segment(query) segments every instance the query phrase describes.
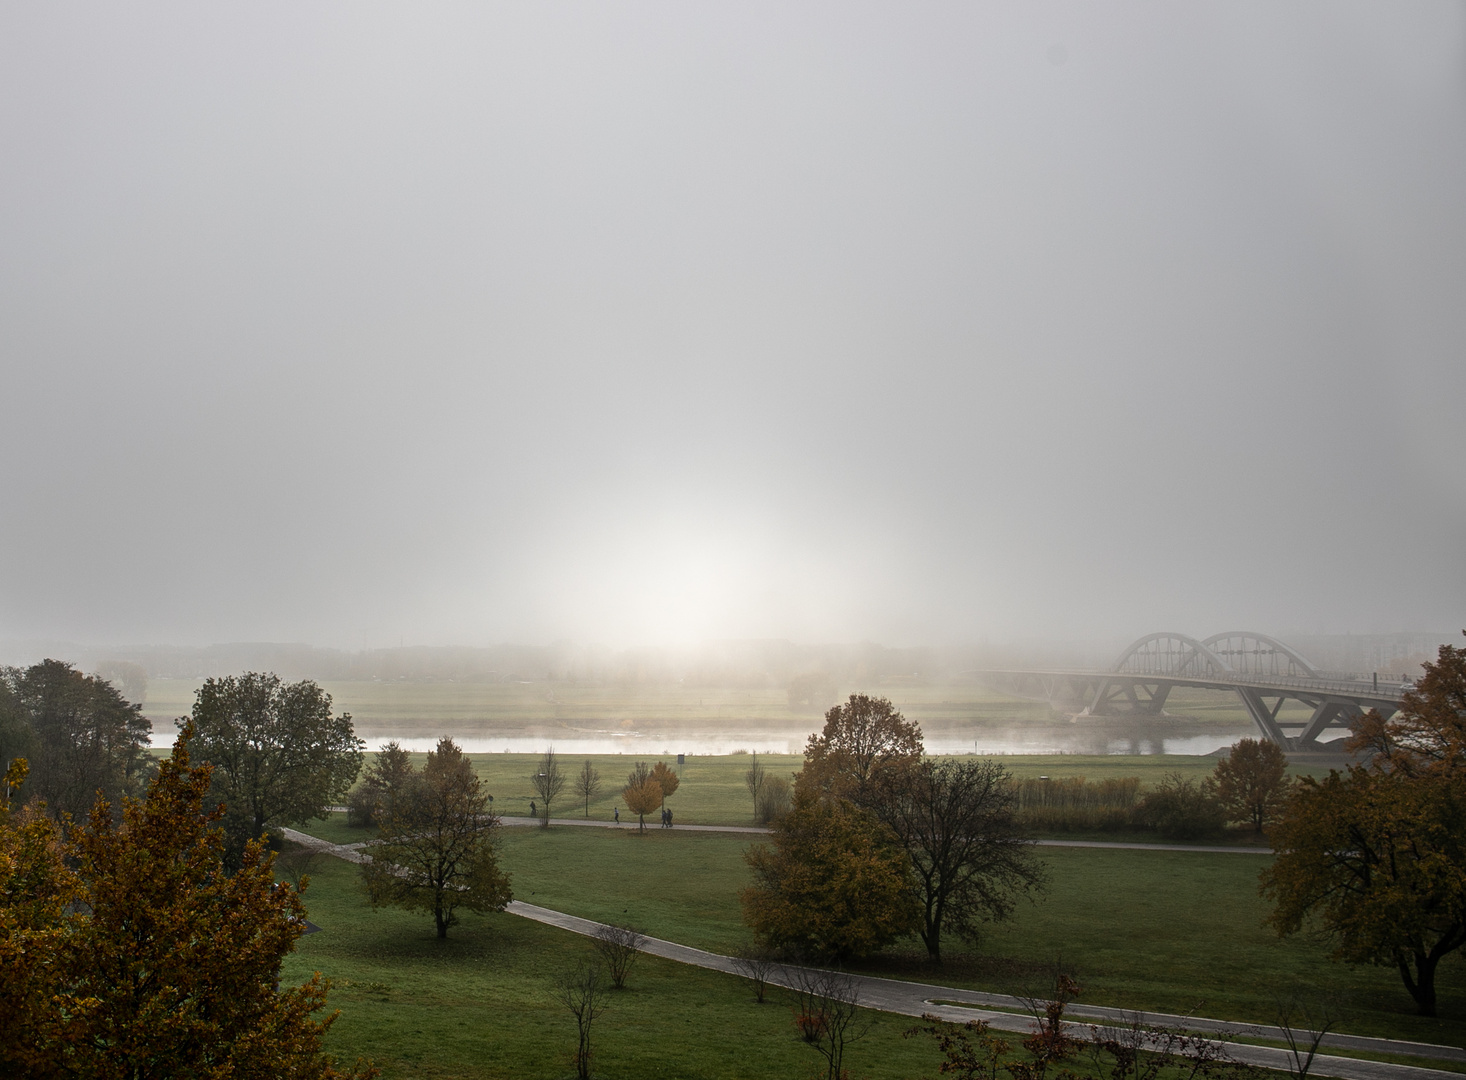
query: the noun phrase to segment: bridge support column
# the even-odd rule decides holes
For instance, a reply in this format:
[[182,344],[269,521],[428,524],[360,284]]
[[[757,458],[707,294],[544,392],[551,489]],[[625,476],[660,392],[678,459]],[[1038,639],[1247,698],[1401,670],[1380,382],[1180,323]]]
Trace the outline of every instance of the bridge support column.
[[[1300,747],[1316,746],[1318,738],[1330,724],[1336,723],[1346,727],[1351,725],[1365,713],[1360,703],[1342,699],[1323,699],[1316,707],[1308,723],[1297,741]],[[1382,714],[1386,719],[1396,711],[1394,708],[1376,706],[1376,710]]]
[[1280,696],[1275,705],[1270,708],[1258,691],[1250,687],[1238,686],[1236,690],[1248,712],[1264,738],[1276,744],[1285,750],[1294,748],[1292,742],[1284,733],[1276,719],[1284,699]]

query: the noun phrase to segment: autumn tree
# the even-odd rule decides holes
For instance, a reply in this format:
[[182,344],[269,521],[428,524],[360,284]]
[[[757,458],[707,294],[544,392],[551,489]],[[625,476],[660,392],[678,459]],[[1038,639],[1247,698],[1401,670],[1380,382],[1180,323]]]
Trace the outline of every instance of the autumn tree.
[[428,755],[422,774],[414,774],[404,796],[383,816],[378,839],[365,849],[368,859],[362,866],[363,879],[373,907],[395,906],[410,910],[432,911],[438,938],[446,938],[450,927],[457,923],[456,909],[462,908],[479,913],[502,910],[512,898],[509,878],[499,867],[497,859],[498,818],[487,811],[488,799],[468,760],[451,738],[443,738]]
[[836,961],[866,955],[921,927],[909,862],[898,840],[889,828],[845,799],[822,798],[807,790],[796,791],[792,810],[773,823],[771,845],[753,845],[743,856],[753,871],[754,883],[740,892],[744,920],[767,947],[779,952],[819,961]]
[[542,809],[542,820],[544,825],[548,826],[551,814],[550,809],[552,800],[557,797],[564,788],[567,778],[560,769],[557,757],[552,749],[547,749],[540,761],[535,773],[530,777],[533,787],[540,797]]
[[1234,745],[1227,756],[1219,760],[1212,778],[1215,795],[1229,821],[1250,821],[1258,835],[1262,833],[1264,825],[1274,818],[1286,801],[1290,784],[1286,775],[1287,759],[1281,748],[1271,741],[1245,738]]
[[826,714],[826,724],[819,734],[811,736],[805,750],[804,765],[796,783],[801,787],[850,798],[859,803],[865,804],[883,772],[903,768],[917,761],[924,750],[920,726],[906,720],[888,700],[854,693],[845,704],[832,707]]
[[659,761],[651,769],[651,777],[661,789],[663,803],[674,794],[680,784],[680,779],[677,773],[663,762]]
[[[0,952],[16,943],[18,929],[29,938],[30,962],[46,969],[37,979],[7,964],[4,994],[43,994],[39,1010],[22,1000],[0,1027],[0,1061],[19,1062],[22,1075],[115,1078],[325,1078],[342,1076],[320,1047],[332,1018],[315,1019],[325,1003],[326,985],[318,974],[303,986],[279,988],[282,961],[303,929],[304,906],[295,888],[275,883],[271,857],[258,841],[246,845],[238,872],[226,872],[219,809],[204,809],[212,770],[190,764],[190,724],[141,800],[124,797],[119,823],[103,798],[63,850],[64,862],[53,857],[57,836],[38,820],[0,822]],[[351,1075],[376,1075],[368,1068]]]
[[968,940],[976,940],[981,924],[1007,918],[1018,899],[1042,886],[1046,876],[1032,844],[1017,822],[1017,796],[1009,774],[999,763],[988,759],[939,760],[925,758],[905,769],[885,773],[871,802],[875,815],[889,827],[910,861],[912,880],[921,911],[920,933],[932,960],[940,962],[942,931],[949,930]]
[[61,834],[57,823],[34,806],[19,810],[13,801],[25,781],[29,765],[23,758],[11,760],[0,784],[0,973],[0,1018],[0,1075],[34,1076],[38,1080],[62,1076],[60,1059],[53,1052],[61,1037],[61,1018],[53,1004],[63,991],[63,973],[56,961],[66,940],[68,907],[75,896],[75,879],[64,863]]
[[622,797],[630,811],[637,814],[639,819],[639,832],[645,833],[645,815],[659,809],[663,799],[662,788],[652,776],[652,772],[644,763],[638,762],[628,776],[627,783],[622,792]]
[[84,819],[100,793],[114,806],[124,794],[140,795],[151,763],[144,750],[151,733],[151,723],[141,715],[141,705],[128,702],[108,681],[83,674],[65,662],[49,659],[23,670],[13,669],[4,672],[12,732],[7,738],[13,745],[12,755],[28,753],[32,768],[26,796],[44,799],[53,811]]
[[584,816],[588,819],[589,802],[600,789],[600,776],[590,759],[586,759],[580,772],[575,778],[575,792],[584,800]]
[[1350,750],[1371,755],[1365,765],[1353,765],[1322,780],[1301,778],[1271,834],[1276,860],[1262,875],[1262,890],[1276,905],[1269,920],[1282,936],[1310,928],[1332,943],[1334,957],[1349,963],[1371,963],[1395,967],[1422,1016],[1436,1014],[1435,974],[1442,959],[1466,944],[1466,650],[1443,645],[1415,689],[1403,697],[1399,715],[1388,720],[1373,711],[1355,725]]
[[197,692],[191,718],[198,733],[194,752],[214,767],[212,796],[227,805],[224,826],[229,835],[231,862],[246,840],[262,836],[269,826],[301,824],[326,814],[329,806],[343,801],[360,770],[364,743],[355,735],[349,713],[333,715],[331,696],[310,680],[288,684],[272,673],[249,673],[239,676],[208,679]]

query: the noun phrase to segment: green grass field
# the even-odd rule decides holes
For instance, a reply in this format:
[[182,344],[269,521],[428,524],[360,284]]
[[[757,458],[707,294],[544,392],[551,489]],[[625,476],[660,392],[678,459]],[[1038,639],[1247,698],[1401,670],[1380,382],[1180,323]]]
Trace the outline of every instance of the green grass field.
[[[1300,938],[1281,942],[1261,924],[1267,908],[1257,894],[1256,876],[1266,856],[1117,850],[1045,848],[1052,879],[1048,892],[1037,903],[1021,905],[1012,921],[995,926],[974,952],[949,942],[947,964],[937,973],[924,964],[918,943],[911,942],[861,966],[870,973],[1003,992],[1037,991],[1049,966],[1059,959],[1079,975],[1085,1002],[1255,1022],[1271,1022],[1275,996],[1300,988],[1307,994],[1329,995],[1341,1001],[1350,1033],[1466,1045],[1466,965],[1455,957],[1440,969],[1441,1017],[1433,1020],[1413,1016],[1411,1001],[1391,968],[1348,968],[1327,960],[1321,948]],[[736,835],[556,828],[505,830],[501,851],[519,899],[589,918],[633,923],[654,936],[725,952],[747,940],[736,896],[749,879],[741,856],[750,838]]]
[[[627,815],[620,795],[628,773],[637,761],[666,761],[679,775],[680,787],[668,802],[679,824],[751,825],[753,806],[744,781],[752,759],[749,755],[689,756],[684,765],[677,765],[675,756],[595,755],[556,755],[567,780],[565,790],[550,806],[555,817],[586,817],[586,805],[574,792],[574,778],[588,759],[601,777],[600,792],[590,801],[588,815],[592,820],[611,821],[615,807],[621,806],[623,821]],[[1143,786],[1152,786],[1169,773],[1177,772],[1200,780],[1214,771],[1216,760],[1208,757],[1148,755],[1140,756],[1006,755],[998,759],[1016,776],[1082,776],[1094,781],[1112,777],[1140,777]],[[530,800],[539,800],[530,778],[540,769],[542,757],[535,754],[474,754],[469,757],[487,792],[494,796],[493,810],[502,816],[528,816]],[[797,755],[759,755],[758,759],[770,775],[792,776],[803,764]],[[426,755],[412,755],[420,768]]]
[[[435,938],[431,918],[392,910],[371,911],[358,891],[355,867],[330,858],[319,867],[306,894],[310,917],[324,931],[302,938],[285,965],[284,979],[297,984],[318,970],[333,980],[330,1007],[341,1011],[327,1048],[346,1062],[365,1055],[382,1067],[384,1078],[470,1078],[474,1080],[556,1080],[573,1075],[574,1023],[569,1013],[553,999],[554,978],[592,952],[585,938],[506,914],[483,916],[467,914],[445,942]],[[788,1004],[780,994],[756,1005],[748,982],[643,955],[632,970],[628,988],[613,995],[610,1009],[593,1026],[596,1076],[722,1080],[805,1076],[818,1057],[797,1040]],[[937,1056],[927,1041],[902,1039],[908,1018],[869,1013],[873,1029],[846,1057],[855,1075],[881,1080],[902,1080],[935,1074]]]

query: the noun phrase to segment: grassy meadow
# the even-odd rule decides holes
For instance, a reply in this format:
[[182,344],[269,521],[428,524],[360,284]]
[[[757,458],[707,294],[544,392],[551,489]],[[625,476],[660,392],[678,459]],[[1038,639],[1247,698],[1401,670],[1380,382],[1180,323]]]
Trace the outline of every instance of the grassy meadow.
[[[620,796],[628,773],[639,759],[648,764],[665,760],[679,775],[680,785],[668,802],[677,824],[753,825],[753,806],[744,781],[752,756],[743,754],[708,757],[690,756],[679,766],[674,756],[594,755],[556,755],[567,780],[564,791],[550,805],[554,817],[611,821],[618,806],[622,822],[632,821]],[[1200,779],[1212,773],[1216,762],[1210,758],[1157,755],[1140,757],[1020,756],[1011,754],[1000,759],[1015,777],[1084,777],[1091,780],[1138,777],[1143,788],[1152,786],[1170,772]],[[494,797],[493,811],[505,817],[528,817],[530,801],[540,802],[530,779],[541,767],[541,754],[476,754],[468,756],[487,793]],[[757,759],[770,775],[791,777],[803,763],[798,755],[759,755]],[[574,790],[574,780],[588,759],[600,777],[600,788],[587,804]],[[317,824],[339,843],[363,839],[365,834],[335,819]],[[415,765],[420,768],[427,754],[411,754]]]
[[[1440,968],[1441,1017],[1419,1018],[1392,968],[1349,968],[1327,960],[1323,949],[1303,939],[1280,940],[1261,924],[1268,908],[1257,893],[1257,875],[1268,856],[1112,849],[1044,848],[1051,885],[1035,903],[1021,904],[1011,921],[994,926],[974,950],[950,940],[942,969],[927,967],[919,942],[912,940],[860,965],[868,973],[1009,993],[1039,990],[1047,970],[1058,960],[1078,975],[1084,1002],[1256,1022],[1271,1022],[1275,996],[1295,991],[1337,999],[1346,1018],[1339,1028],[1353,1033],[1458,1045],[1466,1044],[1466,964],[1454,957]],[[630,923],[655,936],[725,953],[748,939],[740,918],[738,892],[749,880],[741,855],[753,838],[736,834],[557,828],[504,830],[501,853],[519,899],[588,918]],[[343,912],[363,903],[334,859],[330,872],[307,897],[314,922],[325,893]],[[352,919],[383,918],[432,955],[430,919],[383,913],[373,917],[359,912]],[[486,923],[513,937],[520,932],[503,915],[481,919],[465,916],[465,931]],[[304,940],[301,949],[325,947],[330,939],[324,933]],[[855,1074],[885,1075],[866,1068],[863,1056]],[[427,969],[414,978],[433,978]]]
[[[463,1078],[467,1080],[553,1080],[573,1076],[574,1023],[569,1012],[554,1000],[554,979],[592,954],[586,938],[510,915],[466,916],[445,941],[435,938],[431,917],[392,910],[371,911],[358,890],[355,866],[328,858],[314,871],[306,896],[310,917],[323,931],[303,938],[285,964],[284,980],[298,984],[318,970],[333,981],[329,1007],[341,1013],[328,1038],[328,1050],[347,1062],[366,1055],[382,1068],[384,1078]],[[593,1026],[596,1076],[722,1080],[805,1076],[819,1058],[797,1039],[790,1009],[781,995],[757,1005],[747,981],[643,955],[632,969],[627,989],[613,994],[610,1008]],[[909,1018],[871,1013],[871,1032],[846,1057],[854,1074],[876,1080],[900,1080],[935,1075],[937,1056],[928,1041],[902,1039]]]

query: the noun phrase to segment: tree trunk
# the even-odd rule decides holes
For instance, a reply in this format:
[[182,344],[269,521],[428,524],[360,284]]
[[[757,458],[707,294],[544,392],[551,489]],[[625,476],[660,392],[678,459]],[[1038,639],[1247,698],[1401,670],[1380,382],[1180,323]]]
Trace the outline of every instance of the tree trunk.
[[929,959],[940,966],[941,960],[940,947],[942,911],[940,903],[934,912],[929,905],[924,917],[924,927],[921,934],[923,941],[928,949]]
[[1404,956],[1398,957],[1398,966],[1407,989],[1416,1002],[1419,1015],[1430,1017],[1436,1016],[1436,993],[1434,985],[1434,977],[1439,958],[1435,956],[1417,952],[1414,957],[1416,975],[1412,979],[1410,960]]
[[437,932],[438,937],[444,939],[447,937],[448,925],[444,915],[441,902],[436,903],[434,912]]

